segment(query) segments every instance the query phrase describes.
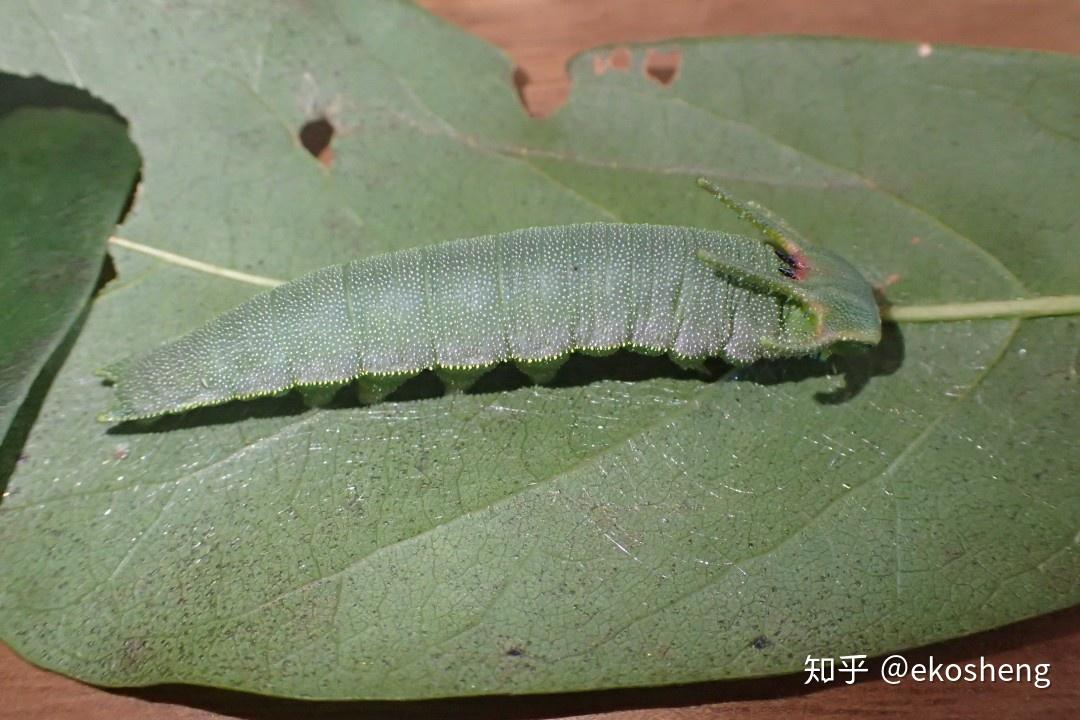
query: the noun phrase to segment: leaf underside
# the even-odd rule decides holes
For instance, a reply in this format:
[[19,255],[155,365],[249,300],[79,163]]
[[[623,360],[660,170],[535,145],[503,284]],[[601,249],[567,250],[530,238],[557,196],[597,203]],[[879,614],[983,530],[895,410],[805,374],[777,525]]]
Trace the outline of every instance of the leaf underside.
[[[99,275],[107,238],[116,223],[138,169],[138,156],[120,121],[102,114],[63,109],[19,108],[5,106],[25,85],[0,74],[0,254],[5,272],[0,282],[0,440],[4,439],[35,379],[81,313]],[[19,450],[5,442],[0,453],[0,490],[5,486],[7,454]]]
[[[410,698],[648,685],[799,671],[806,655],[873,654],[973,632],[1077,603],[1080,595],[1077,409],[1080,335],[1076,318],[961,322],[892,328],[879,352],[831,365],[805,361],[748,368],[713,383],[660,370],[626,383],[629,366],[554,388],[523,387],[357,407],[306,410],[287,399],[207,410],[141,430],[110,432],[93,421],[112,393],[91,371],[189,330],[253,294],[257,288],[118,250],[118,278],[98,299],[46,399],[0,510],[0,637],[36,663],[106,686],[185,682],[310,698]],[[145,163],[144,188],[121,234],[130,240],[247,273],[285,278],[361,255],[534,225],[599,220],[690,225],[748,233],[693,184],[703,174],[775,210],[812,240],[849,258],[896,303],[942,303],[1069,293],[1080,275],[1075,226],[1076,58],[939,47],[927,58],[908,45],[793,39],[686,41],[677,80],[662,87],[640,72],[641,49],[629,71],[596,74],[589,54],[573,63],[574,97],[553,119],[527,118],[509,87],[510,65],[496,51],[406,4],[187,3],[162,14],[123,2],[71,8],[58,0],[0,9],[0,69],[85,85],[128,118]],[[321,115],[336,127],[330,169],[305,152],[295,137],[303,123]],[[844,391],[840,371],[863,378],[856,391]]]

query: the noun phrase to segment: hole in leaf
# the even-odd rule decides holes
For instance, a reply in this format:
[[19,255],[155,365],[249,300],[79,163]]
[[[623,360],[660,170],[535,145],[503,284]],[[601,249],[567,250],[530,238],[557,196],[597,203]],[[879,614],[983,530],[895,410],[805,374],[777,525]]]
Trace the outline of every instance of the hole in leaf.
[[520,101],[523,106],[528,110],[528,103],[525,90],[526,86],[531,82],[528,73],[521,67],[519,66],[514,69],[512,76],[512,81]]
[[330,167],[333,162],[333,152],[330,146],[334,133],[333,125],[324,117],[306,122],[299,131],[299,140],[303,147],[322,164],[326,167]]
[[678,48],[670,51],[662,51],[651,49],[647,52],[644,64],[644,71],[647,77],[664,86],[672,84],[677,77],[681,64],[681,52]]
[[603,75],[609,70],[625,71],[629,69],[632,59],[632,55],[628,48],[624,47],[619,47],[612,50],[607,55],[600,53],[593,57],[593,70],[596,75]]
[[629,69],[631,64],[632,55],[629,49],[625,47],[620,47],[613,50],[609,58],[611,67],[615,69],[624,71]]

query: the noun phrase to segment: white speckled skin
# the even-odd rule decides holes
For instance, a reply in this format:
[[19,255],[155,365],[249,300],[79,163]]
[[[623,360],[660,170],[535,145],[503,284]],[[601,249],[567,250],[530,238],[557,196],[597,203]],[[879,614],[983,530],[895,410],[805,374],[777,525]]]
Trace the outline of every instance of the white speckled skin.
[[621,348],[671,356],[682,363],[717,356],[739,365],[770,356],[815,353],[823,344],[807,331],[806,308],[781,296],[736,284],[697,257],[701,249],[763,277],[779,273],[780,260],[769,245],[751,238],[694,228],[617,224],[586,224],[527,229],[397,252],[324,268],[260,295],[193,332],[142,356],[118,364],[103,373],[116,381],[116,405],[100,419],[116,421],[156,416],[237,399],[273,394],[298,386],[331,384],[386,375],[411,376],[425,369],[479,369],[505,361],[551,363],[575,351],[598,352]]

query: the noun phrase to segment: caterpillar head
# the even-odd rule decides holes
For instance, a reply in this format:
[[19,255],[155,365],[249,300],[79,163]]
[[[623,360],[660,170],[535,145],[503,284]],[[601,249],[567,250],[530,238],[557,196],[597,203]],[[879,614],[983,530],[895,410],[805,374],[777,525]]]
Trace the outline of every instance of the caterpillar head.
[[797,231],[768,209],[752,201],[743,202],[705,178],[699,178],[697,184],[762,232],[764,242],[772,248],[780,262],[775,275],[745,268],[706,254],[700,258],[734,281],[787,299],[782,336],[779,340],[764,340],[762,344],[770,356],[807,354],[816,350],[825,355],[851,348],[877,345],[881,338],[881,322],[877,304],[871,287],[856,269],[838,255],[805,242]]
[[881,339],[881,322],[878,306],[871,286],[853,266],[841,257],[825,249],[798,245],[788,240],[783,249],[776,249],[782,264],[781,274],[790,296],[803,308],[812,321],[806,329],[811,334],[807,339],[825,354],[840,352],[852,348],[877,345]]

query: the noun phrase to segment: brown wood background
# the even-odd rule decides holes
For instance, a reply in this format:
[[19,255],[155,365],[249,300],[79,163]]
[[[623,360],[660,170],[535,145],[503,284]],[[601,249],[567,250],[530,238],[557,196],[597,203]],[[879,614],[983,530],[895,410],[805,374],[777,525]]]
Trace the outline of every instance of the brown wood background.
[[[516,698],[485,698],[419,703],[304,703],[194,687],[170,686],[128,691],[105,691],[32,667],[0,643],[0,718],[178,719],[323,717],[328,718],[533,718],[582,717],[607,720],[703,720],[710,718],[900,716],[984,718],[1080,717],[1080,607],[906,654],[910,661],[977,662],[982,655],[992,662],[1052,663],[1052,687],[1043,691],[1023,684],[905,684],[895,688],[869,678],[853,685],[803,686],[803,676],[702,684],[695,686]],[[564,64],[576,52],[601,44],[658,41],[675,37],[759,34],[849,35],[933,43],[944,42],[1080,53],[1080,0],[654,0],[419,0],[426,8],[503,48],[519,66],[515,79],[531,112],[546,115],[564,101],[570,90]]]

